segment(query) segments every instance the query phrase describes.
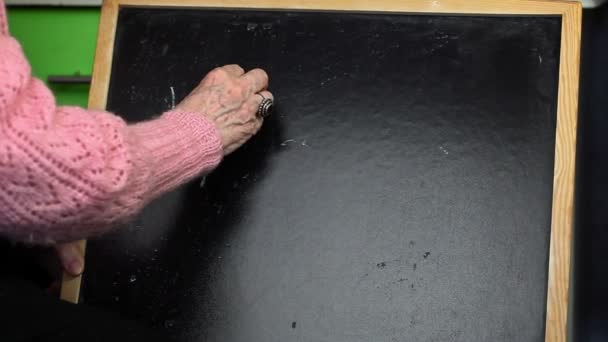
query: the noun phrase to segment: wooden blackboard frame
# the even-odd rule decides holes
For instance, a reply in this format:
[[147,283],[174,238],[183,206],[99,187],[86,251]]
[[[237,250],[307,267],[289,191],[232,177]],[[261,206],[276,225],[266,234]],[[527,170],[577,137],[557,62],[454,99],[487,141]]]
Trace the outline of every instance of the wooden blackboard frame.
[[[129,0],[105,0],[102,7],[89,102],[90,109],[105,109],[110,79],[115,35],[119,8],[126,6],[148,7],[246,9],[370,12],[416,14],[526,16],[558,16],[562,18],[555,153],[548,280],[546,312],[545,341],[558,342],[567,341],[567,330],[573,227],[574,187],[577,129],[580,45],[582,7],[579,2],[542,0],[382,0],[376,1],[354,0]],[[76,304],[79,297],[81,278],[64,275],[60,298]],[[86,241],[81,241],[83,250]]]

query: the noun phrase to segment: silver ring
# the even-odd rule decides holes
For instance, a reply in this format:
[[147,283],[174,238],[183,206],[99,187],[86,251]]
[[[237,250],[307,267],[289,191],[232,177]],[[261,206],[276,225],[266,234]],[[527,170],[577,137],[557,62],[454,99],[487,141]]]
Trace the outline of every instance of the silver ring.
[[257,93],[256,95],[259,95],[262,99],[262,100],[258,108],[257,114],[258,116],[263,118],[268,117],[271,113],[273,109],[273,100],[271,99],[266,98],[261,94]]

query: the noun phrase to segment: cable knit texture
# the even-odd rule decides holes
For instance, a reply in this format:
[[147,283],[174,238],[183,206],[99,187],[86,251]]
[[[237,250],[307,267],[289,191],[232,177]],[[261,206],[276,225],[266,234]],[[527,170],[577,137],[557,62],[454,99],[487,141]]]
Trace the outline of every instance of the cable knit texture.
[[75,107],[57,107],[49,89],[39,80],[31,76],[31,69],[17,41],[9,36],[4,3],[0,0],[0,234],[13,240],[34,243],[48,243],[68,241],[94,236],[111,229],[116,223],[133,215],[151,200],[202,173],[210,171],[218,165],[223,155],[219,134],[214,124],[199,114],[174,111],[167,112],[157,119],[128,126],[120,117],[101,111],[89,111]]

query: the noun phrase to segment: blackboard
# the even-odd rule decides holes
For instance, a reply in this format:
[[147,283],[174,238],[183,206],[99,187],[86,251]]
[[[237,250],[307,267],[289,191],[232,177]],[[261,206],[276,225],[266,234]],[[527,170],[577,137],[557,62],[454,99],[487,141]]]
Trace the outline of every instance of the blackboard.
[[540,341],[550,336],[550,245],[555,237],[555,184],[558,144],[573,145],[574,140],[560,142],[559,112],[564,56],[564,16],[449,15],[285,10],[137,7],[117,9],[105,106],[131,123],[155,117],[186,96],[206,72],[223,64],[238,63],[246,68],[261,67],[269,72],[278,109],[252,141],[227,159],[213,172],[155,201],[123,229],[88,243],[82,298],[83,303],[112,310],[165,330],[183,341]]

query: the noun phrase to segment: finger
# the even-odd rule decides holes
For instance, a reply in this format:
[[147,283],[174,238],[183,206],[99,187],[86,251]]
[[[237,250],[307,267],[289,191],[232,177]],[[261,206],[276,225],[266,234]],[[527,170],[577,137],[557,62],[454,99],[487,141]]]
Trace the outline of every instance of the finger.
[[262,97],[265,99],[270,99],[274,101],[274,96],[270,91],[264,90],[265,91],[261,91],[255,95],[257,96],[255,97],[259,98],[260,104],[263,99],[262,98]]
[[244,140],[246,141],[258,133],[263,123],[263,118],[256,117],[242,126],[242,131]]
[[241,66],[234,64],[229,64],[231,65],[226,65],[222,67],[225,71],[229,73],[231,76],[238,77],[242,76],[244,74],[244,70]]
[[256,107],[255,108],[256,113],[258,111],[257,110],[262,102],[266,99],[270,99],[270,100],[274,101],[274,95],[270,92],[265,90],[260,92],[251,95],[247,102],[251,101],[252,106]]
[[55,246],[56,251],[59,258],[62,266],[65,271],[71,275],[74,276],[80,275],[84,269],[84,255],[77,242],[62,244]]
[[254,129],[255,129],[254,135],[258,133],[261,128],[264,122],[264,118],[260,117],[258,117],[256,121]]
[[258,101],[253,101],[254,103],[252,106],[253,117],[253,121],[251,124],[251,132],[250,130],[251,135],[255,135],[260,129],[263,124],[264,120],[264,118],[259,115],[258,114],[259,104],[261,101],[261,96],[254,96],[260,98],[260,100]]
[[272,93],[268,91],[262,91],[251,95],[244,103],[243,107],[248,114],[256,116],[259,109],[260,105],[264,99],[269,99],[274,100],[274,97]]
[[267,74],[264,70],[260,69],[253,69],[243,75],[241,78],[246,84],[248,94],[252,94],[257,93],[266,89],[268,86],[269,79]]

